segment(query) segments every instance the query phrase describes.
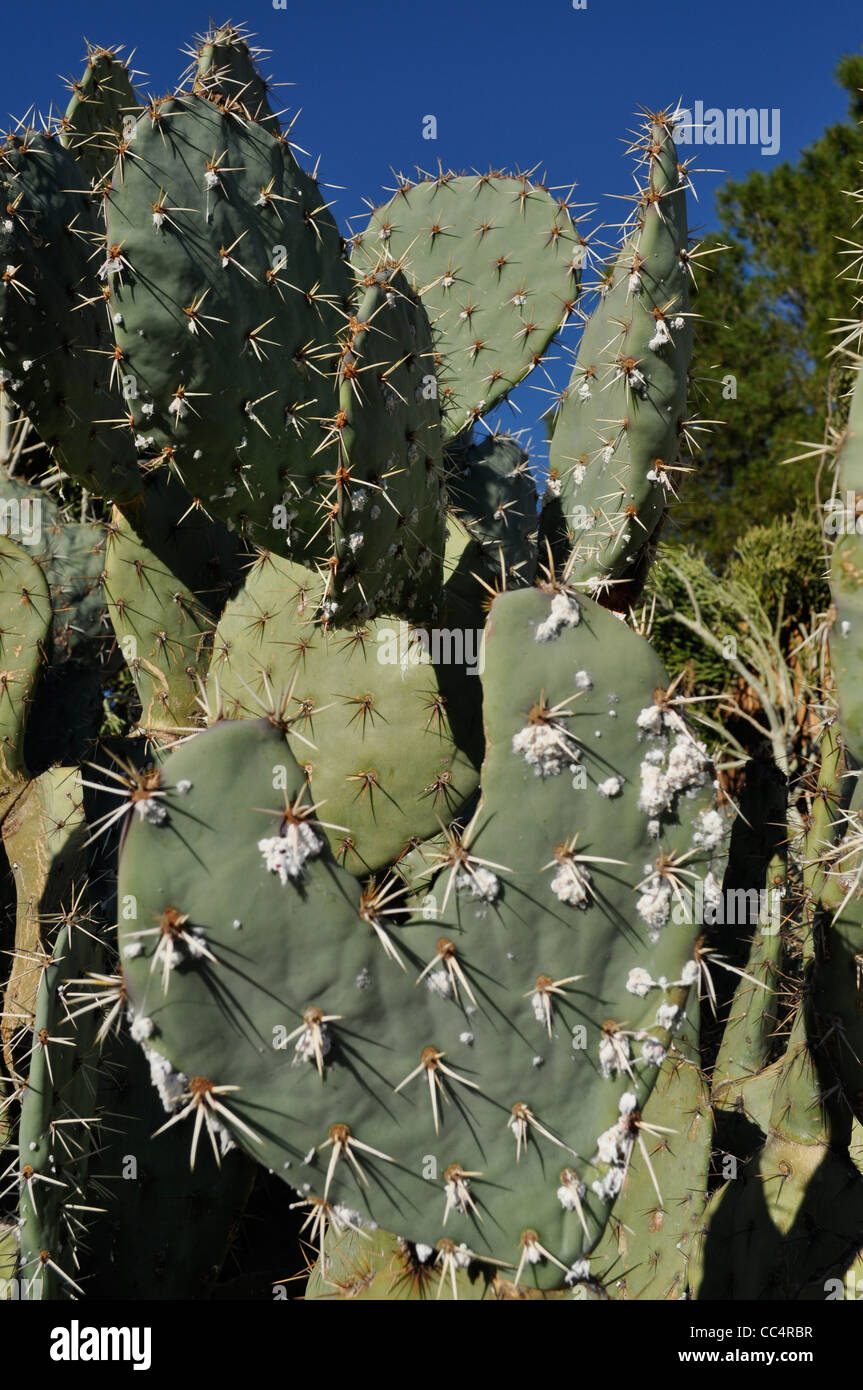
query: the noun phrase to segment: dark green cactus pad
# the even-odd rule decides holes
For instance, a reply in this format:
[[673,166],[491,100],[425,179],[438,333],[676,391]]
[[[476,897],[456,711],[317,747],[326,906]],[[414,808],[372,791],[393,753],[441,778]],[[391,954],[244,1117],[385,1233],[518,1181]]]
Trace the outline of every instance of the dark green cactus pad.
[[46,551],[43,563],[49,580],[54,618],[52,650],[52,661],[56,663],[69,659],[85,659],[104,658],[111,639],[102,584],[105,560],[105,530],[99,525],[87,522],[72,522],[61,526],[59,535],[50,530],[46,538]]
[[0,383],[21,411],[31,421],[59,467],[91,490],[118,500],[135,496],[141,488],[131,432],[122,428],[125,406],[120,394],[111,331],[94,265],[89,237],[96,231],[95,208],[81,189],[83,173],[71,154],[52,136],[30,133],[9,138],[0,155],[0,199],[6,209],[0,228]]
[[[48,580],[53,621],[44,650],[45,664],[30,706],[24,744],[24,761],[33,773],[39,773],[57,762],[67,765],[84,756],[98,729],[103,715],[103,688],[113,660],[113,641],[102,589],[105,529],[97,523],[67,521],[48,494],[14,477],[0,479],[0,504],[7,507],[7,519],[17,517],[17,526],[9,527]],[[64,720],[56,720],[56,705],[63,704]]]
[[595,593],[604,592],[634,571],[680,482],[678,433],[685,410],[692,332],[688,293],[686,177],[680,172],[671,119],[649,126],[641,155],[648,171],[633,220],[582,336],[571,379],[557,417],[550,449],[550,477],[544,526],[549,539],[573,546],[572,581]]
[[24,549],[6,536],[0,536],[0,819],[4,815],[27,775],[24,760],[24,732],[39,673],[46,660],[53,616],[47,584],[42,570]]
[[196,59],[192,91],[205,95],[222,109],[263,125],[275,135],[280,133],[279,122],[270,105],[267,83],[257,70],[255,59],[261,53],[249,47],[244,29],[228,24],[211,28],[196,44]]
[[503,435],[493,435],[464,449],[450,452],[447,459],[450,468],[447,489],[451,513],[469,533],[471,544],[460,551],[454,573],[448,576],[449,592],[454,590],[453,580],[477,590],[475,575],[479,574],[498,588],[532,584],[535,577],[537,557],[537,494],[527,455],[516,439]]
[[[216,632],[206,695],[211,718],[253,718],[267,712],[286,728],[293,753],[308,771],[313,801],[322,803],[321,819],[337,827],[326,832],[334,850],[353,873],[375,872],[389,864],[416,839],[427,838],[464,805],[478,785],[478,758],[475,743],[475,708],[453,688],[456,675],[480,689],[478,675],[467,675],[461,632],[452,632],[435,647],[434,628],[423,644],[420,635],[396,619],[375,619],[356,629],[327,631],[311,622],[319,582],[313,572],[266,554],[249,570],[243,590],[226,608]],[[474,632],[467,660],[479,658],[479,634]]]
[[441,400],[447,437],[451,439],[504,399],[508,392],[533,369],[577,302],[585,249],[565,199],[559,200],[527,177],[498,174],[456,176],[448,173],[413,184],[405,183],[391,201],[375,210],[361,236],[355,239],[354,261],[362,265],[383,251],[401,265],[421,295],[435,332]]
[[60,125],[60,140],[74,155],[89,181],[96,185],[108,174],[131,129],[140,102],[131,81],[129,71],[118,50],[90,47],[83,76],[71,84],[72,95]]
[[239,1150],[226,1154],[217,1173],[208,1165],[189,1171],[188,1137],[179,1126],[154,1137],[166,1119],[142,1049],[125,1033],[107,1043],[100,1072],[99,1106],[104,1119],[99,1160],[100,1188],[109,1194],[102,1202],[103,1209],[88,1234],[86,1251],[82,1256],[83,1286],[89,1298],[118,1300],[198,1300],[208,1298],[251,1189],[254,1166]]
[[[122,350],[127,399],[143,460],[173,470],[209,513],[249,532],[270,548],[310,547],[324,520],[326,460],[316,451],[326,437],[324,421],[336,417],[335,357],[352,280],[341,253],[341,238],[315,181],[300,169],[286,141],[255,122],[239,119],[203,95],[166,99],[153,114],[142,113],[132,149],[114,175],[108,215],[108,255],[105,264],[117,341]],[[327,554],[326,526],[317,551]]]
[[71,659],[99,660],[111,639],[101,584],[104,566],[105,530],[98,522],[74,521],[63,515],[49,494],[15,477],[0,477],[0,500],[10,507],[17,506],[18,527],[8,530],[42,568],[48,582],[53,613],[51,660],[56,665]]
[[324,460],[331,459],[334,548],[334,565],[324,604],[326,614],[336,620],[354,611],[360,619],[378,611],[422,620],[436,614],[441,596],[445,503],[442,486],[440,414],[429,321],[421,302],[398,271],[373,269],[359,279],[356,314],[342,343],[339,373],[339,413]]
[[[72,522],[48,528],[43,556],[37,557],[49,581],[53,615],[50,663],[39,682],[25,738],[25,758],[30,769],[38,772],[60,761],[64,766],[88,757],[102,722],[105,683],[119,664],[107,611],[103,586],[106,534],[103,525],[87,522]],[[55,718],[58,705],[65,711],[63,720]]]

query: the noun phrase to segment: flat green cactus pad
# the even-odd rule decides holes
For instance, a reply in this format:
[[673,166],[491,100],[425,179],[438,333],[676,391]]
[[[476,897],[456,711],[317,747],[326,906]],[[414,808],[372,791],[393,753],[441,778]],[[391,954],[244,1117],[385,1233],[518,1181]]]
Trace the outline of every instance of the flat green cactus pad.
[[[326,436],[324,420],[336,417],[335,358],[352,284],[338,231],[315,181],[300,169],[285,139],[224,109],[203,95],[165,100],[154,114],[141,113],[129,155],[115,171],[108,216],[107,256],[102,269],[110,286],[113,320],[141,457],[175,472],[209,513],[248,531],[267,546],[287,545],[292,533],[278,526],[281,506],[292,510],[298,550],[311,545],[320,528],[326,462],[316,452]],[[327,554],[326,534],[318,549]]]
[[361,266],[383,251],[401,265],[421,294],[435,333],[447,438],[452,438],[498,403],[538,364],[550,341],[572,312],[578,297],[585,248],[565,199],[559,200],[527,177],[491,173],[460,176],[446,174],[402,186],[390,202],[375,210],[355,245],[353,261]]
[[317,581],[312,572],[267,554],[250,569],[242,592],[227,607],[216,632],[206,696],[211,718],[253,718],[267,711],[284,724],[293,753],[306,769],[314,802],[321,804],[321,819],[335,827],[326,834],[345,866],[357,874],[379,871],[405,851],[415,838],[426,839],[459,810],[477,789],[478,773],[470,704],[452,682],[460,675],[462,685],[478,685],[476,672],[480,633],[470,632],[471,648],[466,653],[462,631],[432,628],[414,632],[406,622],[382,618],[351,629],[327,631],[312,622]]
[[[475,833],[445,839],[425,881],[436,910],[404,921],[394,880],[360,886],[331,862],[321,826],[330,804],[305,817],[309,794],[277,728],[264,721],[224,722],[175,750],[165,764],[159,815],[134,820],[122,851],[120,896],[136,904],[136,920],[120,926],[133,1009],[150,1021],[151,1045],[185,1080],[173,1080],[176,1116],[208,1108],[218,1144],[223,1121],[227,1133],[298,1188],[313,1225],[325,1198],[395,1231],[433,1246],[445,1236],[543,1286],[555,1285],[601,1232],[623,1171],[627,1115],[645,1103],[695,977],[693,909],[674,922],[674,887],[704,879],[723,831],[714,821],[708,762],[674,710],[652,700],[665,675],[647,645],[593,604],[573,626],[570,596],[530,591],[496,600],[486,642],[486,725],[490,746]],[[529,710],[543,689],[555,708],[582,685],[584,708],[530,721]],[[511,649],[533,642],[537,660],[512,668]],[[619,850],[620,865],[596,854],[610,844]],[[574,769],[583,761],[586,782],[574,788]],[[576,677],[582,661],[594,686]]]

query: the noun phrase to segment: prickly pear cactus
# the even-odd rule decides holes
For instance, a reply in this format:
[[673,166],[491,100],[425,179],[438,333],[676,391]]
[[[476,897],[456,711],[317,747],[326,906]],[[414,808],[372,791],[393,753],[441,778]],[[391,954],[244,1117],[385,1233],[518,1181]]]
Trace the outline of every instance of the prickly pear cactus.
[[326,806],[327,836],[335,853],[350,871],[360,874],[384,869],[418,839],[426,839],[466,804],[477,788],[478,773],[463,731],[462,712],[446,697],[444,664],[458,654],[435,650],[402,621],[373,620],[348,632],[326,632],[308,620],[307,571],[271,555],[262,555],[249,571],[243,590],[226,608],[216,633],[207,689],[210,718],[258,717],[264,712],[283,726],[294,755],[303,765],[313,800]]
[[24,761],[24,731],[39,672],[46,659],[46,649],[53,615],[46,580],[36,561],[20,546],[6,537],[0,537],[0,636],[3,668],[0,672],[0,817],[4,816],[16,794],[22,790],[26,776]]
[[552,338],[568,319],[578,299],[586,248],[566,199],[557,199],[528,176],[513,176],[491,170],[487,174],[459,176],[449,172],[401,184],[393,200],[374,211],[367,227],[354,240],[354,260],[360,263],[382,250],[406,269],[434,325],[447,436],[451,439],[481,418],[539,363]]
[[[319,475],[336,471],[318,451],[327,436],[321,421],[338,417],[338,400],[332,369],[338,350],[337,338],[352,286],[337,227],[315,182],[298,165],[285,138],[257,122],[236,120],[209,88],[163,101],[136,118],[134,146],[114,169],[103,270],[139,458],[149,467],[167,467],[212,514],[268,542],[308,550],[320,525],[318,506],[327,486],[314,486]],[[274,529],[283,514],[272,509],[287,509],[290,524]]]
[[[79,899],[75,902],[75,830],[82,820],[82,790],[74,769],[58,769],[40,792],[41,802],[52,811],[42,841],[47,862],[34,876],[34,865],[21,865],[23,907],[27,908],[18,925],[26,929],[39,907],[43,909],[38,919],[45,936],[20,943],[21,957],[28,956],[36,984],[32,1008],[18,987],[12,1004],[28,1042],[24,1063],[27,1068],[21,1090],[18,1153],[12,1169],[20,1191],[18,1228],[20,1273],[28,1281],[39,1280],[42,1298],[79,1295],[77,1246],[85,1226],[77,1214],[84,1203],[98,1117],[94,1115],[98,1019],[92,1015],[82,1021],[75,1018],[65,995],[73,979],[88,970],[98,970],[104,962],[104,949],[97,933],[76,909],[87,886],[78,886]],[[44,900],[50,877],[61,880],[67,895],[65,907],[52,917],[44,912]]]
[[7,211],[0,225],[0,259],[6,267],[0,276],[0,387],[31,420],[59,466],[87,488],[119,500],[134,497],[141,488],[131,434],[115,427],[123,412],[119,373],[122,360],[115,354],[110,322],[104,311],[103,281],[94,277],[89,234],[97,234],[92,202],[80,186],[86,174],[53,135],[26,131],[8,139],[0,154],[0,198]]
[[700,1252],[704,1225],[704,1174],[709,1168],[713,1138],[709,1093],[700,1064],[697,1003],[689,1001],[686,1018],[677,1031],[643,1113],[634,1111],[632,1155],[620,1194],[600,1243],[587,1260],[582,1282],[576,1285],[575,1296],[587,1296],[592,1289],[602,1289],[610,1299],[681,1299],[692,1285],[691,1265]]
[[[512,1264],[537,1287],[555,1286],[599,1235],[626,1169],[635,1123],[628,1118],[646,1102],[697,975],[691,886],[715,892],[713,857],[723,838],[705,752],[662,693],[668,681],[648,646],[610,614],[560,589],[502,596],[491,609],[483,678],[487,743],[480,804],[468,830],[452,826],[413,883],[423,890],[423,912],[404,911],[406,884],[397,874],[358,886],[330,862],[324,827],[331,799],[318,806],[277,727],[263,720],[218,724],[164,761],[155,812],[130,825],[121,858],[120,897],[136,906],[120,937],[132,1005],[173,1079],[172,1121],[187,1120],[194,1144],[206,1126],[214,1147],[235,1141],[291,1182],[318,1233],[346,1206],[364,1219],[430,1246],[450,1237],[478,1257]],[[531,643],[535,652],[513,682],[512,652]],[[626,858],[596,853],[613,836]],[[574,1085],[583,1097],[576,1113],[566,1100]]]
[[[814,758],[796,782],[759,760],[748,766],[738,817],[674,674],[664,670],[633,610],[694,443],[686,396],[697,320],[689,304],[688,174],[674,147],[675,112],[649,113],[633,146],[638,191],[609,265],[579,303],[590,243],[569,205],[527,174],[443,172],[406,182],[347,239],[316,176],[300,165],[244,30],[227,23],[197,39],[190,67],[169,96],[141,100],[119,49],[91,48],[65,116],[44,132],[19,126],[0,152],[0,410],[35,441],[4,463],[0,502],[40,505],[41,536],[0,536],[0,941],[3,975],[0,1260],[41,1297],[216,1298],[226,1250],[243,1251],[243,1208],[267,1201],[267,1269],[309,1267],[305,1296],[316,1300],[810,1298],[854,1266],[861,1241],[861,911],[856,539],[844,534],[833,549],[832,666],[812,708]],[[555,406],[544,496],[523,436],[473,428],[537,367],[577,306],[585,321],[570,382]],[[837,487],[855,491],[859,387],[838,461]],[[220,1287],[267,1287],[259,1270]]]
[[686,202],[687,175],[678,160],[672,116],[655,117],[639,151],[644,181],[639,187],[631,228],[598,291],[598,302],[581,339],[571,379],[557,413],[549,459],[552,481],[545,520],[548,539],[573,545],[572,578],[593,594],[623,592],[622,610],[636,596],[626,581],[633,575],[681,481],[687,382],[693,335],[688,292],[689,271]]
[[132,84],[130,71],[119,50],[90,47],[82,76],[70,82],[71,96],[65,114],[59,124],[61,142],[74,153],[76,160],[96,187],[110,174],[116,158],[131,136],[131,122],[140,102]]

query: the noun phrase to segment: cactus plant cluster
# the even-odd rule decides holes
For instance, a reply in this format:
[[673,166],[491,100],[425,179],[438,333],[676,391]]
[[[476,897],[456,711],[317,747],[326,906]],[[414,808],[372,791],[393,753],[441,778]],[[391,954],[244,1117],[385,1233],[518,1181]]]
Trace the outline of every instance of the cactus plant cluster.
[[[118,51],[92,49],[65,116],[43,130],[15,129],[0,151],[0,381],[4,411],[29,419],[70,496],[100,499],[83,518],[18,474],[2,479],[3,497],[41,501],[40,547],[0,536],[0,816],[8,869],[3,1031],[4,1252],[15,1245],[18,1274],[45,1297],[206,1297],[262,1165],[290,1188],[296,1227],[271,1231],[276,1253],[288,1258],[297,1225],[311,1265],[307,1298],[643,1298],[807,1296],[826,1272],[849,1268],[860,1242],[860,847],[855,593],[861,573],[854,543],[835,547],[837,691],[825,690],[817,760],[798,785],[753,769],[739,813],[722,792],[707,746],[633,612],[698,434],[687,396],[696,317],[690,306],[689,171],[674,145],[675,112],[647,112],[632,147],[637,185],[630,212],[591,283],[592,246],[568,202],[523,173],[446,173],[407,181],[346,240],[317,181],[298,164],[243,31],[227,24],[204,35],[177,90],[142,99]],[[519,440],[481,426],[577,314],[584,325],[570,380],[552,409],[550,468],[543,492]],[[138,699],[133,726],[107,732],[85,681],[123,662]],[[730,896],[770,889],[779,917],[725,919]],[[858,447],[853,410],[838,475],[853,490]]]

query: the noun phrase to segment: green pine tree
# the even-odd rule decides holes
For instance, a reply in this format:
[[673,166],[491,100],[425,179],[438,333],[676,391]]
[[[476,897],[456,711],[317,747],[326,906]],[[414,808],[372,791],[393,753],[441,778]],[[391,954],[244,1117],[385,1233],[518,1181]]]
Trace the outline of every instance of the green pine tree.
[[[838,66],[836,79],[849,95],[848,119],[830,127],[793,162],[726,184],[717,196],[720,230],[703,244],[729,248],[707,259],[708,270],[696,270],[699,286],[694,306],[704,321],[698,324],[697,386],[705,393],[697,402],[699,415],[726,422],[710,436],[687,479],[676,537],[696,545],[720,568],[747,527],[813,507],[814,461],[783,466],[783,460],[800,453],[799,440],[821,442],[829,401],[842,393],[843,382],[829,360],[838,320],[848,317],[853,307],[853,290],[837,275],[838,237],[860,239],[848,191],[860,186],[863,149],[863,56],[847,55]],[[729,399],[728,376],[736,381],[736,399]]]

